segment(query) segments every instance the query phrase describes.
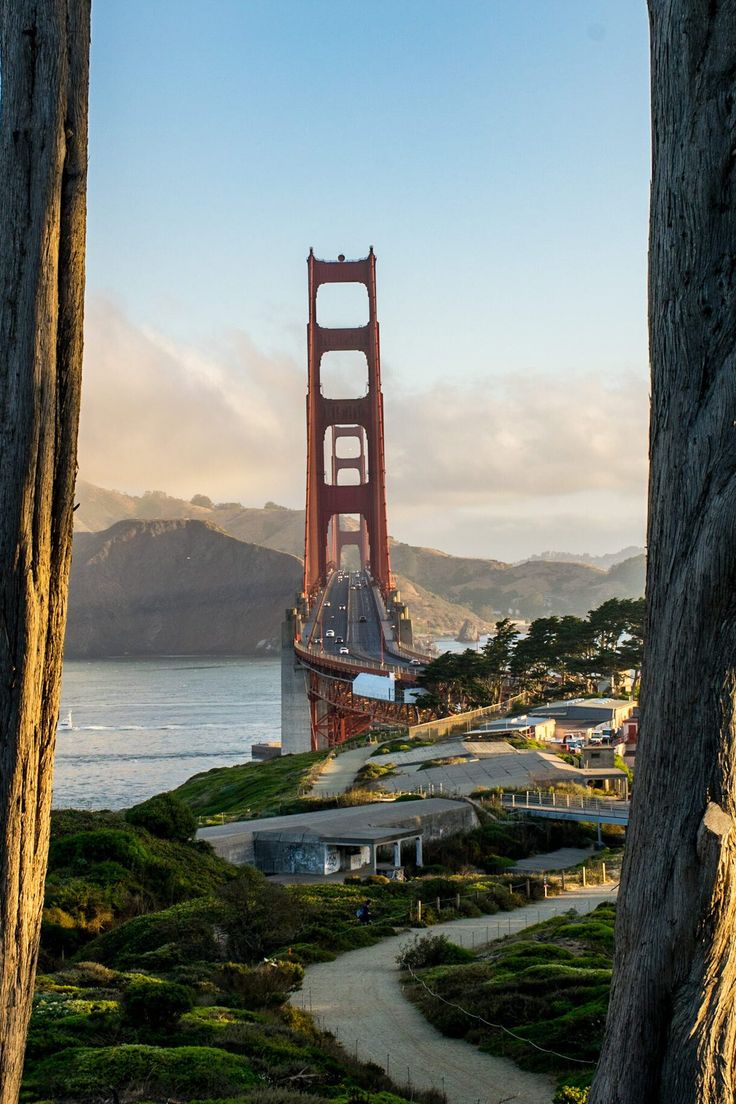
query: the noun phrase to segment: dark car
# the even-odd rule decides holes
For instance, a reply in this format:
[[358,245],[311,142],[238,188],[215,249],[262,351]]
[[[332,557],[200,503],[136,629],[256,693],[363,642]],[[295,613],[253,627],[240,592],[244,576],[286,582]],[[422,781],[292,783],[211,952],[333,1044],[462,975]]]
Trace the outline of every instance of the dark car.
[[362,623],[366,623],[367,619],[365,615],[361,615],[359,618],[359,622]]

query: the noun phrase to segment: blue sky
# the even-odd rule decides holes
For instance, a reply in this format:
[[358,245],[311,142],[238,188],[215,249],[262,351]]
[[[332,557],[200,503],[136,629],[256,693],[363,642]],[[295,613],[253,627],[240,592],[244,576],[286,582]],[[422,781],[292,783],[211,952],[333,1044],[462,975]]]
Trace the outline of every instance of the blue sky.
[[[83,414],[82,475],[129,490],[161,485],[172,493],[203,492],[257,504],[271,497],[298,506],[303,495],[303,426],[279,424],[278,402],[268,404],[268,360],[289,376],[283,388],[303,389],[307,254],[361,256],[372,243],[377,253],[392,528],[398,537],[508,559],[550,546],[598,551],[642,540],[646,385],[645,279],[649,153],[647,24],[644,0],[362,0],[96,0],[93,25],[88,242],[88,410]],[[136,377],[134,397],[127,393],[143,340],[166,354],[169,387],[176,386],[176,362],[196,412],[198,387],[221,389],[220,403],[240,409],[244,437],[259,436],[284,455],[283,471],[257,470],[255,441],[245,441],[240,475],[237,448],[214,469],[197,455],[161,462],[160,441],[136,441],[137,466],[126,449],[100,451],[101,427],[90,428],[104,389],[154,406],[166,398]],[[540,449],[553,459],[571,431],[584,451],[575,395],[588,396],[579,413],[589,420],[592,456],[563,457],[559,487],[535,490],[533,473]],[[441,458],[439,484],[431,485],[431,442],[456,430],[465,447],[464,402],[473,439],[490,434],[477,453]],[[424,412],[423,455],[412,459],[404,428],[413,411]],[[488,488],[465,494],[462,468],[490,466]],[[570,397],[570,420],[544,426],[544,391],[556,410]],[[253,373],[263,409],[254,423],[248,420],[247,382]],[[516,426],[506,473],[493,446]],[[454,422],[431,424],[449,389]],[[611,421],[619,424],[625,453],[623,470]],[[523,423],[525,403],[543,408],[532,412],[533,434]],[[608,450],[593,438],[605,420]],[[301,416],[290,397],[282,418]],[[478,426],[478,397],[491,408]],[[588,483],[575,469],[592,468]]]

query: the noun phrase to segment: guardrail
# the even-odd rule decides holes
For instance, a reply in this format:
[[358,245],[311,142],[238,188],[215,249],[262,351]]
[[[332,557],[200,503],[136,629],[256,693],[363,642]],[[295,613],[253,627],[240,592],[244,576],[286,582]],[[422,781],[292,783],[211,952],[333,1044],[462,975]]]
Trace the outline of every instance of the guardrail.
[[552,790],[528,790],[530,791],[508,793],[500,792],[499,799],[503,807],[522,811],[526,809],[541,809],[553,811],[589,813],[596,816],[604,815],[624,823],[628,822],[630,804],[613,799],[591,798],[562,793]]

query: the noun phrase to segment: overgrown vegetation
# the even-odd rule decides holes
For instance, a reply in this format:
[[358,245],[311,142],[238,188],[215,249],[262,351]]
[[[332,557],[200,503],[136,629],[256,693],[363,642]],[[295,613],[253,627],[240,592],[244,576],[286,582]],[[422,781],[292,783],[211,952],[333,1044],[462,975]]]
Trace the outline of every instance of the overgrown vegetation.
[[[570,821],[558,821],[542,819],[519,821],[495,808],[495,819],[490,819],[475,829],[446,838],[429,842],[424,845],[425,867],[437,873],[478,869],[490,874],[500,872],[514,865],[515,861],[530,855],[551,851],[564,847],[586,847],[596,839],[595,828],[591,825]],[[615,844],[620,842],[620,836],[614,836],[606,841]]]
[[221,814],[246,818],[295,811],[301,809],[300,794],[309,784],[316,769],[329,753],[325,751],[279,757],[262,763],[248,763],[233,767],[216,768],[192,777],[174,792],[175,796],[188,805],[195,815],[206,818],[215,818]]
[[613,951],[614,905],[604,904],[582,918],[573,913],[553,918],[487,948],[466,964],[453,965],[405,962],[408,995],[438,1029],[449,1036],[463,1038],[496,1055],[508,1057],[527,1070],[555,1073],[562,1079],[556,1102],[583,1101],[601,1045],[609,994]]
[[[214,855],[206,844],[186,841],[190,813],[171,796],[141,805],[135,813],[55,812],[41,962],[27,1054],[22,1104],[109,1104],[236,1101],[245,1104],[349,1104],[402,1104],[402,1093],[380,1069],[350,1059],[332,1038],[316,1030],[310,1018],[284,1003],[301,981],[304,965],[379,940],[417,917],[417,901],[423,901],[423,923],[512,909],[524,901],[506,885],[483,875],[419,878],[402,884],[378,877],[348,883],[286,887],[270,882],[251,867],[236,869]],[[359,925],[355,911],[368,899],[373,923]],[[423,1104],[442,1104],[429,1093]]]
[[[163,839],[127,820],[123,814],[66,810],[53,813],[42,934],[42,964],[77,952],[102,932],[142,913],[160,910],[180,902],[189,902],[208,897],[235,875],[235,869],[215,855],[207,844]],[[184,806],[180,816],[191,815]]]

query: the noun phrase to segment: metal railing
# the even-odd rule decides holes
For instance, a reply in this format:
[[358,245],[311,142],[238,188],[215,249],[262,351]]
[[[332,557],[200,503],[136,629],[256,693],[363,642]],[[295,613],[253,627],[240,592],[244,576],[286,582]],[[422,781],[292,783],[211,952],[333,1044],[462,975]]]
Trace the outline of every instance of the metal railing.
[[507,808],[523,810],[529,808],[541,808],[553,810],[588,812],[592,814],[610,816],[627,823],[629,815],[629,803],[614,799],[588,798],[578,795],[562,793],[552,790],[528,790],[523,792],[516,791],[508,793],[500,792],[499,797],[500,803]]

